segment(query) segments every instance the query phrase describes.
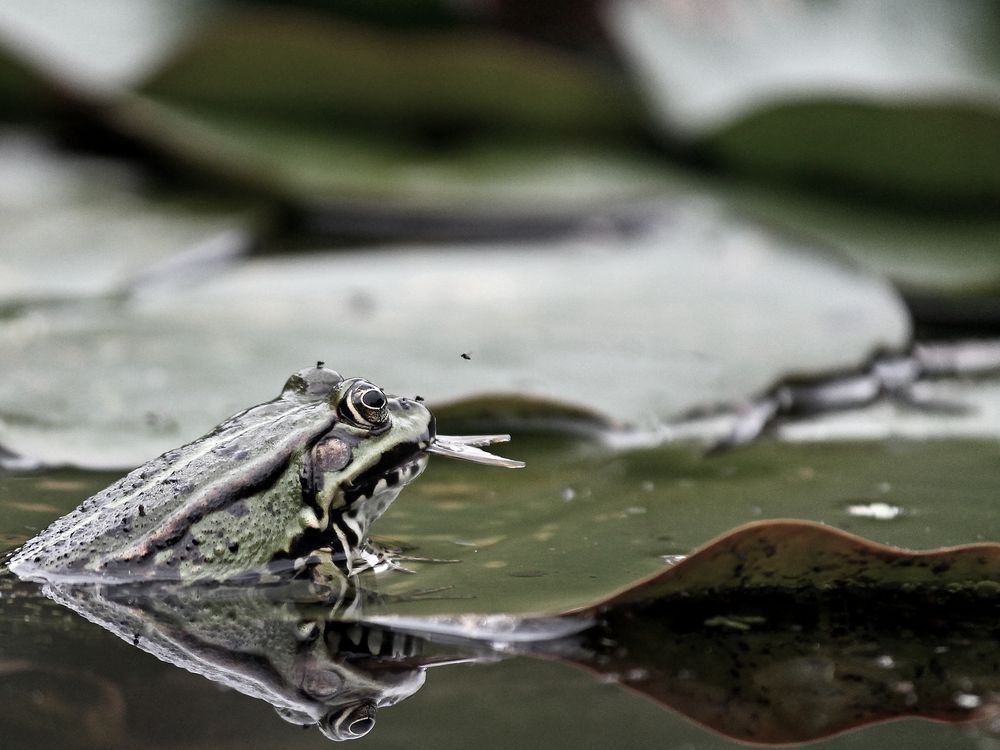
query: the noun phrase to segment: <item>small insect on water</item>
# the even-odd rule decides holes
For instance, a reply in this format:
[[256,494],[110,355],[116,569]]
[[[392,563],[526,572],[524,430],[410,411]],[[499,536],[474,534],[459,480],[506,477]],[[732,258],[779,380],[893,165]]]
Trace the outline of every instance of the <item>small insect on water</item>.
[[263,576],[294,574],[329,562],[347,574],[393,566],[391,557],[368,541],[369,530],[409,482],[421,474],[431,453],[494,466],[519,469],[524,463],[482,451],[481,447],[510,439],[508,435],[445,436],[437,433],[434,416],[420,401],[392,396],[365,379],[344,377],[320,363],[292,375],[278,398],[234,415],[205,436],[146,463],[57,521],[14,554],[9,567],[21,577],[51,581],[118,580],[256,580]]

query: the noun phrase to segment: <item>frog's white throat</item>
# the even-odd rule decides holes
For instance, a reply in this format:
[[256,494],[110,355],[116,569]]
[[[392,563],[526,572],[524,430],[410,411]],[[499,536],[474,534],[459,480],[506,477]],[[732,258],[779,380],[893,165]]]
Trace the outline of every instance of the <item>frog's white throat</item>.
[[362,549],[366,543],[371,525],[385,512],[407,484],[417,478],[427,466],[428,456],[424,453],[417,453],[409,460],[383,473],[377,480],[369,482],[367,487],[342,509],[334,512],[331,518],[331,530],[341,546],[347,545],[343,551],[347,554]]

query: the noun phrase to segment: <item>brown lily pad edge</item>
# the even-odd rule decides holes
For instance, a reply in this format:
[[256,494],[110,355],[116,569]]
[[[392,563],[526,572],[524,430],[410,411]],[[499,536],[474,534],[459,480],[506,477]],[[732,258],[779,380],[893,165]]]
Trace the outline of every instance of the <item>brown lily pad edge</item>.
[[594,607],[575,612],[599,616],[600,625],[589,641],[600,645],[592,655],[566,661],[656,703],[717,734],[746,744],[773,746],[812,742],[888,721],[915,717],[948,724],[988,721],[1000,711],[996,698],[1000,685],[1000,543],[983,543],[917,552],[890,547],[814,522],[782,520],[757,522],[740,527],[704,545],[678,564],[625,588]]

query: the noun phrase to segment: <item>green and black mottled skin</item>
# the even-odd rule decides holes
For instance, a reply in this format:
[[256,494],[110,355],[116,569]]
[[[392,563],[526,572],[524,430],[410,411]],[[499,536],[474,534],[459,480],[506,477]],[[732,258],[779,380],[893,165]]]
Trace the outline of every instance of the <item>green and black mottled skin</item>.
[[385,395],[379,388],[359,378],[345,379],[332,370],[317,366],[292,375],[278,398],[235,415],[198,440],[159,456],[89,499],[27,543],[11,559],[8,566],[21,577],[53,581],[122,580],[257,579],[260,575],[284,572],[329,560],[348,573],[372,563],[374,553],[366,540],[371,523],[381,515],[405,485],[422,473],[435,429],[433,415],[418,401]]

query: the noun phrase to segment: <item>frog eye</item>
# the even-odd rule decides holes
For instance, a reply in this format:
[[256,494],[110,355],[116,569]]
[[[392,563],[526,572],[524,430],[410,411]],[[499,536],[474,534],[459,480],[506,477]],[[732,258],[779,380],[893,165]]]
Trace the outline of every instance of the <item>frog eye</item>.
[[340,415],[360,426],[374,428],[384,426],[388,421],[388,402],[383,392],[377,387],[365,381],[358,381],[348,392],[340,403]]

